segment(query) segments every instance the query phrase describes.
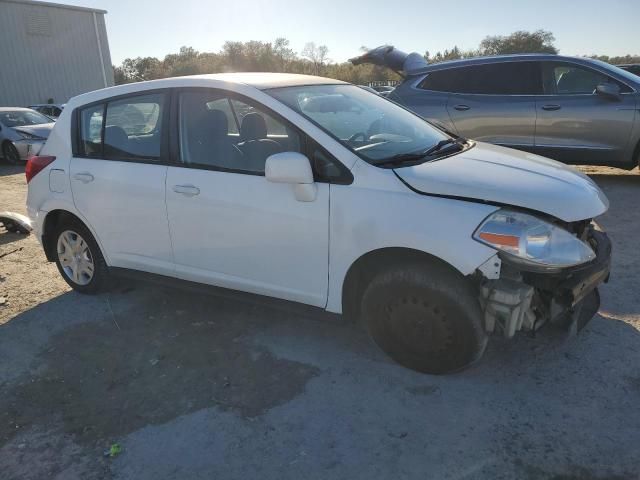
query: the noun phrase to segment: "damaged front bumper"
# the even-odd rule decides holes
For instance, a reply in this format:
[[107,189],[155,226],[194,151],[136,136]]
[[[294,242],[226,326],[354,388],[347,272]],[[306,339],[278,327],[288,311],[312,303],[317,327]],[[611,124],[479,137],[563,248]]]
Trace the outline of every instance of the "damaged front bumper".
[[597,287],[602,283],[608,281],[611,263],[611,243],[607,235],[591,223],[584,232],[584,236],[596,254],[596,258],[589,263],[564,269],[549,271],[535,270],[509,260],[508,255],[497,254],[477,272],[480,302],[484,312],[485,330],[489,333],[500,333],[510,339],[518,331],[526,331],[535,332],[544,325],[551,324],[565,329],[572,333],[578,333],[598,311],[600,303]]

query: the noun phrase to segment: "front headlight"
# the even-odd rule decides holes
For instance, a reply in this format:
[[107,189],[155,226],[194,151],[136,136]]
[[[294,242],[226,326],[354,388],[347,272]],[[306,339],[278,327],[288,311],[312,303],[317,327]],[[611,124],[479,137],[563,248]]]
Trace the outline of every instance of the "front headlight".
[[595,258],[595,254],[589,245],[567,231],[550,223],[528,214],[506,210],[499,210],[485,219],[475,232],[473,238],[480,242],[513,256],[515,260],[534,266],[552,268],[559,268],[572,266],[588,262]]

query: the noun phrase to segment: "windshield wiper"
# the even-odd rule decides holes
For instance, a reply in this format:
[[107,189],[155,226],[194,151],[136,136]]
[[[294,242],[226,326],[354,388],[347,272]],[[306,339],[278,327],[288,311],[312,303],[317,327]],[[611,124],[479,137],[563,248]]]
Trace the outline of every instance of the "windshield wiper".
[[460,139],[448,138],[440,141],[431,147],[423,151],[399,154],[386,158],[379,162],[376,162],[375,166],[392,166],[401,165],[405,163],[415,162],[438,153],[441,154],[451,153],[460,150],[465,142]]

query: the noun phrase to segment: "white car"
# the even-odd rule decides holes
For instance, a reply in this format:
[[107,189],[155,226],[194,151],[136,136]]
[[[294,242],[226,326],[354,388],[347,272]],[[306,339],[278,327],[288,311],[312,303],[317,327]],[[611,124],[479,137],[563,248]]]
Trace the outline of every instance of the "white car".
[[78,293],[98,293],[110,274],[119,269],[129,269],[294,301],[361,320],[376,343],[397,362],[422,372],[443,373],[461,369],[480,358],[491,333],[512,337],[516,331],[534,331],[548,323],[577,330],[596,313],[599,303],[597,287],[609,277],[611,243],[592,221],[608,209],[606,196],[588,177],[562,164],[535,155],[454,137],[392,102],[347,83],[325,78],[290,74],[240,73],[175,78],[124,85],[84,94],[69,101],[39,156],[28,160],[28,213],[49,260],[55,261],[63,277]]

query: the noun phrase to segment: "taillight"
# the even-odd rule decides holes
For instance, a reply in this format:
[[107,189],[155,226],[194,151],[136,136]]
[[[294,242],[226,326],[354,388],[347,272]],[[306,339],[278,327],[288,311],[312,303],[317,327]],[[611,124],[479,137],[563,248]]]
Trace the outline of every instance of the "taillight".
[[27,183],[29,183],[33,177],[56,159],[56,156],[32,156],[28,158],[25,170],[25,172]]

